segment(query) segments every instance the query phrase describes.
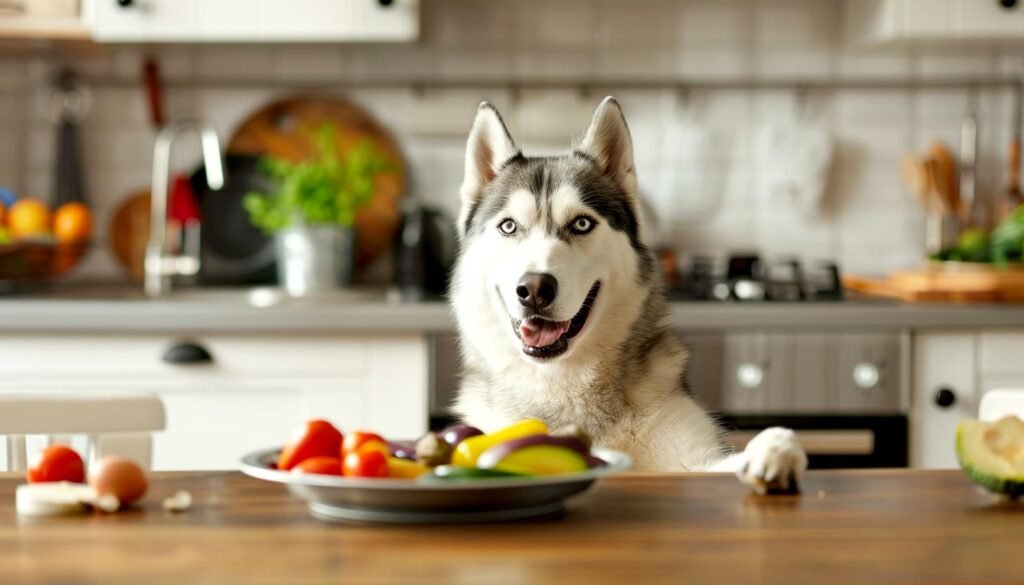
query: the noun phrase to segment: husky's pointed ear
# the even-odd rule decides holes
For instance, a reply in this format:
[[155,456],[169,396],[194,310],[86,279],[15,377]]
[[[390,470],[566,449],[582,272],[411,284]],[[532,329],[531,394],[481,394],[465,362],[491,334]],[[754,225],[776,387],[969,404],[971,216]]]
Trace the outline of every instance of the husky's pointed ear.
[[464,212],[477,204],[485,186],[493,180],[502,165],[518,153],[508,131],[497,110],[487,102],[482,102],[479,107],[469,136],[466,153],[464,180],[461,189],[462,205]]
[[604,99],[598,107],[582,141],[577,150],[593,158],[605,174],[620,184],[629,195],[636,196],[636,176],[634,168],[632,140],[621,107],[614,97],[609,96]]

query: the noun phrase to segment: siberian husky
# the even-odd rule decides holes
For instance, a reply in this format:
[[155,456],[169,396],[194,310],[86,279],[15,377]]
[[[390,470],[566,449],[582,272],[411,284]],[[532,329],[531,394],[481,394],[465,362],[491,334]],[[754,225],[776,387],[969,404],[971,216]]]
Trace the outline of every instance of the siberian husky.
[[565,156],[527,157],[516,147],[498,112],[486,102],[480,105],[468,139],[458,227],[460,250],[453,276],[451,301],[459,333],[464,368],[460,391],[453,411],[465,421],[488,432],[523,418],[538,418],[552,427],[574,424],[589,434],[598,445],[628,452],[639,470],[735,471],[757,488],[796,486],[808,462],[792,430],[772,427],[758,434],[741,453],[731,453],[713,419],[689,396],[682,379],[688,356],[685,347],[661,322],[667,310],[658,264],[645,242],[645,224],[640,214],[631,137],[619,104],[610,96],[599,105],[580,145]]

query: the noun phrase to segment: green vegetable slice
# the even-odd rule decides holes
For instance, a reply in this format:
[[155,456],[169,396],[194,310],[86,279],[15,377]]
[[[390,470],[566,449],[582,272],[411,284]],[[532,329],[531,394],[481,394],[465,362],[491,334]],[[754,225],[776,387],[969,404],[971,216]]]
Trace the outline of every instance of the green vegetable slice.
[[994,422],[985,422],[974,420],[964,421],[958,426],[956,444],[957,455],[962,468],[974,482],[993,492],[1015,497],[1024,496],[1024,421],[1016,417],[1008,416]]

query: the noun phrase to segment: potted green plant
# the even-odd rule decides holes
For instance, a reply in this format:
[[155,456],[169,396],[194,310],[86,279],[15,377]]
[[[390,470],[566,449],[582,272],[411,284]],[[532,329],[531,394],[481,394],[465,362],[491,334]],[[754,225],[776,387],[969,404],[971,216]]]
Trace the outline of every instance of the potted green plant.
[[274,236],[276,244],[279,282],[291,295],[300,296],[345,286],[351,283],[355,246],[354,222],[357,212],[368,205],[373,198],[376,176],[389,170],[389,162],[370,141],[361,142],[342,152],[338,150],[336,129],[330,125],[325,125],[310,133],[316,155],[308,160],[293,162],[270,156],[261,159],[261,169],[277,188],[270,193],[249,192],[242,201],[253,225]]

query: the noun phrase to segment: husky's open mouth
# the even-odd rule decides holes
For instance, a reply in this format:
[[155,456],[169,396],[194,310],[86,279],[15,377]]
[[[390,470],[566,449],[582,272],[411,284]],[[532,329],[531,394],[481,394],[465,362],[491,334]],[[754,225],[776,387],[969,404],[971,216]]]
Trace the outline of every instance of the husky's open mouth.
[[557,357],[568,349],[569,341],[581,332],[587,320],[598,294],[600,287],[600,282],[595,282],[591,288],[577,313],[570,321],[555,321],[536,316],[522,320],[512,319],[512,326],[518,338],[522,341],[523,351],[527,356],[543,359]]

